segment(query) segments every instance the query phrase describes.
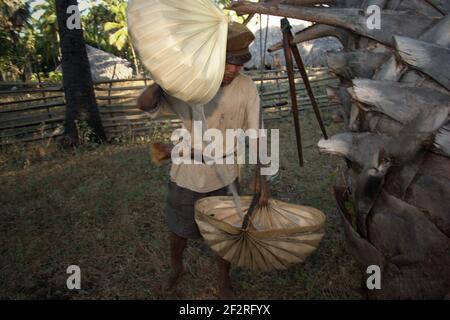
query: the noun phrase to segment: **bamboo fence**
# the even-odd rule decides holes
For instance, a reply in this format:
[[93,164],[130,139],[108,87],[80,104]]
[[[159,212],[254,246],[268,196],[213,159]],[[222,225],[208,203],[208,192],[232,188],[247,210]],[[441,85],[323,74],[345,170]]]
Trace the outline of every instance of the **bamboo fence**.
[[[30,83],[8,83],[2,82],[0,86],[0,145],[58,140],[64,135],[64,126],[66,106],[64,95],[64,89],[61,83],[44,82]],[[146,113],[136,108],[136,100],[141,90],[152,83],[151,78],[136,78],[132,79],[119,79],[95,82],[94,86],[97,102],[103,126],[109,140],[125,135],[146,136],[152,132],[168,130],[181,126],[180,121],[174,118],[155,120],[150,119]],[[291,114],[291,109],[287,83],[287,73],[283,70],[264,71],[262,78],[260,72],[246,72],[260,88],[265,121],[282,120]],[[319,105],[321,109],[334,108],[339,104],[329,102],[326,93],[326,87],[338,83],[337,79],[329,74],[326,69],[309,70],[310,79]],[[311,106],[299,73],[296,73],[297,91],[300,111],[309,110]]]

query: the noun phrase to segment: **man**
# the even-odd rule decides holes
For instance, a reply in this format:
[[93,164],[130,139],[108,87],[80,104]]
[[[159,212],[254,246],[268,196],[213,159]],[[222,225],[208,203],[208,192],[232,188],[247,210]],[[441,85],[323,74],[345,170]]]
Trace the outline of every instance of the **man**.
[[[218,175],[215,167],[202,163],[200,164],[172,164],[166,207],[166,219],[170,233],[170,244],[172,272],[165,286],[166,291],[174,288],[184,271],[182,259],[188,239],[197,239],[202,237],[194,220],[194,202],[204,197],[226,195],[228,186],[237,182],[238,174],[238,164],[218,164],[223,174]],[[230,23],[228,33],[226,63],[222,85],[215,97],[203,107],[202,112],[208,129],[214,128],[220,130],[225,138],[225,129],[253,129],[258,130],[260,126],[260,100],[256,86],[251,78],[240,74],[241,67],[252,58],[248,48],[255,37],[248,28],[238,23]],[[183,127],[192,132],[193,128],[193,122],[201,118],[194,108],[179,100],[166,94],[158,85],[154,84],[144,90],[138,99],[138,107],[147,112],[154,118],[167,114],[176,114],[183,122]],[[220,298],[226,299],[234,298],[229,276],[230,264],[218,256],[218,294]],[[256,182],[260,179],[255,179],[253,188],[261,193],[260,204],[267,204],[268,192],[267,183],[264,178],[261,186]],[[236,151],[235,146],[231,153]]]

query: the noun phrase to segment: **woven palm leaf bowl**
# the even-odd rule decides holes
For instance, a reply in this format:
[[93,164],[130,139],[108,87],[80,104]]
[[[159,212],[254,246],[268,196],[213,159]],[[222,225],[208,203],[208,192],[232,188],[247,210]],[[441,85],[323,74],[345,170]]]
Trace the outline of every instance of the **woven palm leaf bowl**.
[[[271,198],[266,207],[256,207],[250,219],[249,224],[246,230],[242,230],[243,220],[237,209],[232,197],[221,196],[204,198],[196,202],[195,209],[195,219],[201,233],[210,248],[217,254],[235,266],[266,272],[274,270],[284,270],[293,265],[304,262],[307,257],[317,249],[324,234],[326,218],[324,213],[314,208],[300,205],[291,204]],[[250,206],[253,196],[244,196],[239,198],[241,208],[245,216]]]

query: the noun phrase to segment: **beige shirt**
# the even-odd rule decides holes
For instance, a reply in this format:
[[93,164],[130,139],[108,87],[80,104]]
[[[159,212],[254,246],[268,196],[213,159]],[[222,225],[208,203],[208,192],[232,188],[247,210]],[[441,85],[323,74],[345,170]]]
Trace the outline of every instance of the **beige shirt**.
[[[259,129],[260,103],[259,95],[255,84],[252,79],[245,75],[241,74],[233,80],[231,84],[220,88],[215,97],[207,104],[203,106],[203,110],[207,125],[207,129],[217,129],[221,131],[225,141],[226,133],[226,129]],[[181,187],[189,189],[196,192],[207,193],[222,188],[232,183],[238,176],[238,164],[222,164],[208,165],[203,163],[201,164],[172,164],[170,175],[172,180]],[[198,120],[198,106],[191,107],[186,103],[175,98],[165,94],[161,100],[159,105],[150,115],[153,119],[164,115],[175,114],[183,121],[183,128],[188,130],[193,137],[193,120]],[[224,154],[236,153],[236,145],[234,145],[232,150],[227,150]],[[219,169],[221,174],[216,173]]]

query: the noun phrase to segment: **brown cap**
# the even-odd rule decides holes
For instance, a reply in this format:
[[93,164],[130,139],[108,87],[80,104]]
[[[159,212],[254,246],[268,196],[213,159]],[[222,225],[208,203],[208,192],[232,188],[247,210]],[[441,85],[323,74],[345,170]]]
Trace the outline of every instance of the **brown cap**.
[[249,50],[249,45],[255,40],[255,36],[253,34],[246,26],[236,22],[231,22],[228,26],[227,49],[227,53],[226,62],[232,64],[239,65],[243,65],[248,62],[251,58],[251,54]]

